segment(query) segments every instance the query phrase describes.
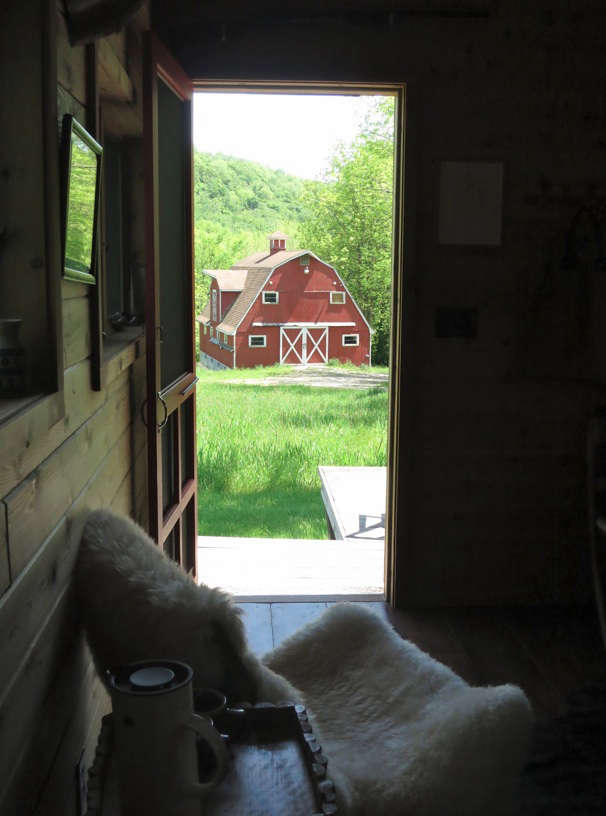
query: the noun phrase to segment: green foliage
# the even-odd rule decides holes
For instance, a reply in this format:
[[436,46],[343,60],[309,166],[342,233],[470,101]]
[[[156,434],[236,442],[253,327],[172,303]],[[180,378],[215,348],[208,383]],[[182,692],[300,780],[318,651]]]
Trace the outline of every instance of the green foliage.
[[389,350],[391,267],[393,173],[393,98],[383,98],[377,100],[367,116],[361,132],[350,145],[340,144],[335,151],[321,185],[316,182],[305,183],[303,199],[311,215],[301,224],[300,237],[304,246],[308,247],[338,270],[375,332],[373,336],[373,362],[387,365]]
[[234,232],[270,232],[278,229],[279,224],[301,222],[307,215],[302,200],[303,180],[279,170],[273,170],[257,163],[220,154],[212,154],[196,151],[194,157],[194,204],[196,213],[201,217],[223,226]]
[[195,151],[194,158],[195,267],[195,310],[198,315],[208,300],[209,280],[201,270],[229,268],[239,259],[253,253],[268,248],[268,234],[280,229],[291,237],[290,245],[296,247],[299,223],[306,215],[302,200],[303,181],[282,171],[275,171],[256,163],[232,157]]
[[386,465],[387,388],[375,388],[366,390],[317,388],[285,385],[279,386],[246,385],[237,381],[282,373],[284,366],[243,372],[213,372],[199,367],[200,382],[197,409],[198,444],[199,532],[203,535],[224,535],[249,537],[326,538],[326,525],[317,465]]
[[73,138],[69,180],[69,193],[66,236],[66,264],[70,269],[90,273],[97,170],[97,156],[89,147],[77,138]]

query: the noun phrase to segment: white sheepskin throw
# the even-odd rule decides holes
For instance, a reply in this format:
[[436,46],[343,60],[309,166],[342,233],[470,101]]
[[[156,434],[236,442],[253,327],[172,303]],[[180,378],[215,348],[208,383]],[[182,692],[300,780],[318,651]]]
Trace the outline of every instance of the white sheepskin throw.
[[359,605],[339,603],[264,658],[271,669],[287,678],[302,694],[316,733],[328,759],[328,769],[337,789],[340,808],[344,814],[378,816],[500,816],[511,812],[518,777],[528,748],[532,718],[529,702],[518,686],[506,685],[490,688],[469,687],[461,678],[401,637],[375,613]]
[[231,701],[263,701],[276,702],[298,699],[295,690],[285,681],[272,672],[247,650],[240,610],[224,591],[196,584],[192,578],[162,552],[139,526],[129,519],[105,510],[97,510],[87,516],[76,565],[76,587],[82,616],[97,669],[103,675],[105,669],[134,661],[158,658],[183,660],[193,668],[195,687],[214,687],[222,690]]

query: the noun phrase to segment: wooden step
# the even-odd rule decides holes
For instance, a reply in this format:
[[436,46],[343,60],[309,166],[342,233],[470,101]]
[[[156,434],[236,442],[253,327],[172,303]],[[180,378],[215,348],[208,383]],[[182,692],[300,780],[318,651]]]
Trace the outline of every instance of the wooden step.
[[199,581],[212,586],[219,586],[239,597],[382,595],[384,590],[384,546],[382,541],[366,540],[319,540],[199,536],[198,540],[197,559]]

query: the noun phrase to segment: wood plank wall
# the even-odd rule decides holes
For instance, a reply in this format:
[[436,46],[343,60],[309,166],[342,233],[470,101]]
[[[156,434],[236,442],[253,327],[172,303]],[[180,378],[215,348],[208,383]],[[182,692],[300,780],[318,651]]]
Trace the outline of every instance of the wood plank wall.
[[[0,710],[0,812],[8,814],[60,814],[66,816],[77,813],[75,769],[84,751],[84,764],[91,764],[101,718],[109,709],[109,700],[96,674],[79,622],[71,579],[84,520],[91,509],[106,506],[131,515],[145,527],[147,520],[146,432],[138,414],[145,391],[145,354],[142,340],[124,346],[104,362],[104,390],[91,389],[90,287],[66,281],[62,284],[63,361],[65,389],[65,414],[59,422],[50,423],[44,399],[0,426]],[[84,121],[87,110],[84,49],[69,46],[62,10],[63,3],[58,3],[58,115],[71,111]]]

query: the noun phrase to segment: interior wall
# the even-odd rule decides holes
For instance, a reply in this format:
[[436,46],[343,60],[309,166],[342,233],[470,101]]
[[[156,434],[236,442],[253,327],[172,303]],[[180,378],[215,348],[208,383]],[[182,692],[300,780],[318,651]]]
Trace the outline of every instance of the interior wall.
[[[433,604],[572,601],[590,597],[586,516],[585,441],[588,419],[604,398],[606,367],[604,336],[605,275],[595,262],[596,246],[588,237],[575,268],[565,268],[566,237],[577,209],[588,204],[605,209],[606,179],[604,164],[606,93],[601,36],[606,20],[606,10],[597,0],[577,6],[564,2],[484,2],[479,17],[368,14],[363,23],[344,14],[307,22],[302,14],[290,23],[279,13],[223,27],[180,26],[157,11],[154,22],[193,78],[322,80],[407,82],[405,247],[415,261],[405,269],[407,297],[417,303],[409,318],[402,399],[412,414],[399,455],[409,459],[411,477],[400,507],[407,533],[399,542],[399,599],[408,604]],[[504,163],[502,241],[497,247],[440,245],[438,238],[439,174],[441,161],[498,161]],[[439,308],[477,309],[477,335],[469,339],[436,337],[435,320]]]
[[[62,281],[62,331],[65,415],[57,422],[48,412],[48,399],[42,399],[0,425],[0,754],[0,812],[8,814],[77,814],[76,767],[81,758],[85,768],[91,764],[102,716],[109,711],[109,699],[95,672],[78,617],[71,578],[83,524],[89,510],[105,506],[132,516],[145,527],[147,523],[146,435],[138,413],[145,394],[145,352],[143,339],[113,347],[103,360],[103,389],[92,390],[90,301],[93,287]],[[25,182],[13,190],[15,235],[24,254],[44,239],[45,211],[59,204],[44,198],[38,156],[44,126],[52,128],[58,136],[62,114],[71,111],[84,125],[93,103],[87,96],[84,47],[70,47],[63,15],[63,3],[49,0],[57,21],[57,121],[41,122],[36,134],[30,133],[3,160],[11,174],[16,167]],[[39,100],[31,88],[42,83],[39,42],[23,33],[40,28],[45,4],[32,0],[20,0],[18,17],[2,35],[17,40],[28,68],[21,86],[19,73],[14,73],[11,94],[14,118],[24,121],[33,110],[41,115]],[[45,293],[20,278],[24,295],[45,307]],[[23,212],[29,212],[28,220],[20,221]],[[132,208],[143,210],[140,199]]]

